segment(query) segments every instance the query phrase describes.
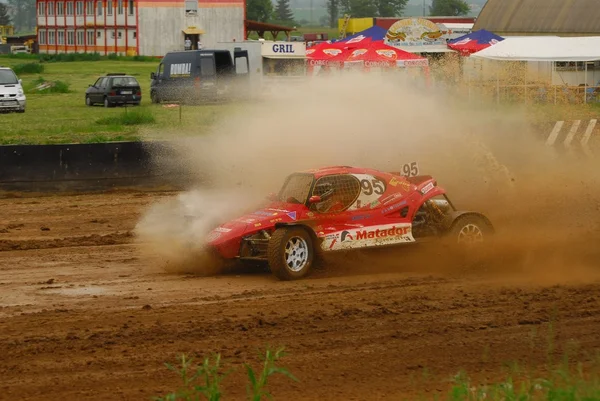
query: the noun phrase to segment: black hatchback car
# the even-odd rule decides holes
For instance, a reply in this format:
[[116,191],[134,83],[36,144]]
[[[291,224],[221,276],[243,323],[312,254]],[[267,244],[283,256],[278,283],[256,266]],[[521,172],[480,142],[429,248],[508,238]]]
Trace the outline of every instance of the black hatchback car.
[[86,91],[85,98],[86,105],[91,106],[98,103],[104,104],[105,107],[112,107],[119,104],[121,105],[126,104],[139,105],[142,99],[141,86],[135,77],[124,74],[116,73],[101,77],[92,85],[90,85]]

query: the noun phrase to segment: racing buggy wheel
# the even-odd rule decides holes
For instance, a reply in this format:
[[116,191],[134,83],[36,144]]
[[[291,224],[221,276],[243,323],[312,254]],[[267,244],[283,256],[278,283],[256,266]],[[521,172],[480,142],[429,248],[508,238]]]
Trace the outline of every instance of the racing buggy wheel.
[[274,275],[281,280],[292,280],[299,279],[307,275],[312,267],[314,256],[313,242],[309,233],[304,229],[300,227],[285,227],[275,230],[269,241],[267,254],[269,267]]

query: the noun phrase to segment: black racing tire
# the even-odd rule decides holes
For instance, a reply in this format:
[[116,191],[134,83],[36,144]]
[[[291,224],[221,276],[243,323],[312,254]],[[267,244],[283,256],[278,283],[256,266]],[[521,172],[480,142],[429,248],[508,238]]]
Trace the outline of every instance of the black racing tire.
[[267,255],[268,259],[268,263],[272,273],[279,279],[284,281],[301,279],[307,275],[311,270],[315,256],[314,245],[310,234],[304,229],[300,227],[284,227],[276,230],[272,235],[269,241]]

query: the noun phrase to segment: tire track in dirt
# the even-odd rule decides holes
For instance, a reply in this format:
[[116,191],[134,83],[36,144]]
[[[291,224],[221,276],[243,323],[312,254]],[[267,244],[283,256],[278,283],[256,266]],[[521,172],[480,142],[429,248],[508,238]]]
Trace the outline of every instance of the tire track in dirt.
[[124,233],[115,233],[103,235],[94,234],[86,236],[61,238],[62,239],[34,240],[0,240],[0,252],[4,251],[27,250],[42,249],[57,248],[78,247],[101,246],[126,244],[131,242],[133,237],[132,233],[128,231]]
[[[302,381],[298,384],[275,376],[270,387],[276,399],[311,400],[357,400],[398,399],[422,394],[430,398],[447,390],[450,377],[463,368],[477,381],[502,378],[504,364],[515,361],[542,374],[548,369],[548,356],[558,359],[573,340],[580,344],[570,357],[585,363],[590,361],[589,355],[600,349],[600,297],[600,280],[592,279],[578,283],[556,280],[551,284],[540,283],[537,270],[527,281],[510,258],[498,260],[492,269],[468,270],[446,267],[448,260],[426,252],[363,254],[347,259],[343,258],[299,282],[279,282],[265,271],[246,269],[215,277],[167,274],[153,267],[154,261],[143,259],[129,234],[140,211],[151,197],[115,195],[72,197],[7,202],[17,210],[10,218],[0,217],[0,227],[23,224],[0,234],[0,243],[11,245],[0,257],[0,399],[47,400],[146,399],[172,390],[179,384],[177,377],[163,366],[184,351],[200,357],[220,351],[227,366],[237,368],[224,382],[225,399],[245,398],[244,361],[257,366],[257,352],[267,345],[285,345],[291,353],[281,361]],[[51,232],[39,231],[42,223],[51,226]],[[549,351],[550,338],[555,350]],[[545,247],[537,253],[548,254]]]
[[[562,350],[561,341],[576,337],[588,348],[600,346],[595,330],[600,322],[600,307],[594,299],[600,286],[506,289],[475,281],[427,283],[415,286],[412,279],[399,278],[399,283],[385,282],[357,289],[350,278],[345,286],[299,296],[297,291],[290,291],[289,296],[265,297],[257,293],[252,300],[232,295],[219,302],[197,305],[187,303],[159,306],[103,310],[102,297],[88,310],[58,310],[10,318],[10,330],[6,330],[4,318],[0,323],[0,354],[6,359],[1,368],[9,391],[17,390],[40,399],[50,399],[60,394],[82,396],[85,389],[77,372],[92,372],[83,381],[97,392],[86,399],[109,397],[111,388],[119,388],[123,399],[137,399],[159,393],[174,385],[176,381],[162,369],[162,362],[172,360],[177,351],[222,352],[226,360],[238,367],[266,343],[287,345],[291,353],[285,362],[303,381],[302,386],[278,380],[274,393],[282,399],[352,399],[379,399],[395,394],[412,392],[411,375],[418,375],[427,367],[437,375],[427,382],[431,389],[445,389],[446,378],[461,368],[497,374],[503,358],[527,361],[543,368],[547,354],[547,337],[552,323],[557,331],[557,355]],[[227,390],[234,397],[243,395],[242,375],[233,375]],[[49,362],[60,372],[60,383],[53,384],[54,373],[43,372]],[[53,395],[46,398],[42,393],[44,386],[53,386]],[[34,355],[38,363],[28,363],[25,355]],[[535,326],[539,333],[532,343],[532,330]]]

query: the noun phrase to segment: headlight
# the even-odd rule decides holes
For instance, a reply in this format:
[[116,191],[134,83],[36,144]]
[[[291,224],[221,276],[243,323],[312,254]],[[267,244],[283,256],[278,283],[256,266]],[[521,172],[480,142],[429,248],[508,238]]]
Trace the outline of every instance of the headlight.
[[19,89],[21,90],[18,90],[17,95],[19,96],[23,96],[24,94],[23,90]]

